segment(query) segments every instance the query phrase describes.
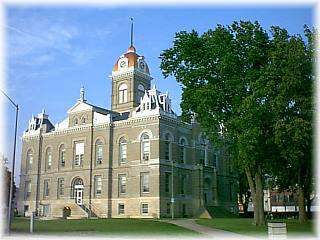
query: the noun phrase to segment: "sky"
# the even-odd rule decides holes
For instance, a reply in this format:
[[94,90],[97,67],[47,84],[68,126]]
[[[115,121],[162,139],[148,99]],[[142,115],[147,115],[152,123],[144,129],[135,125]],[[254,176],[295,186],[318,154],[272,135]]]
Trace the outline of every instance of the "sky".
[[[215,28],[217,24],[229,25],[234,21],[246,20],[257,21],[268,31],[273,24],[287,29],[290,34],[303,34],[303,25],[313,26],[313,10],[311,6],[279,7],[234,7],[196,6],[184,8],[180,7],[110,7],[37,7],[7,6],[4,26],[5,30],[6,58],[6,91],[20,107],[17,152],[16,182],[19,181],[21,150],[21,137],[28,124],[32,114],[36,115],[44,109],[54,124],[61,121],[67,117],[67,110],[73,106],[79,97],[80,86],[84,85],[88,102],[98,106],[110,109],[111,101],[111,72],[114,65],[120,55],[125,53],[130,44],[130,17],[134,17],[134,43],[138,54],[144,55],[153,78],[152,84],[156,85],[159,90],[164,92],[168,90],[172,103],[173,110],[178,114],[180,113],[181,86],[171,77],[164,79],[161,72],[159,55],[164,50],[171,47],[175,32],[196,30],[200,33]],[[5,124],[7,131],[6,141],[9,145],[3,154],[11,160],[14,122],[14,109],[9,104],[6,108],[7,120]]]

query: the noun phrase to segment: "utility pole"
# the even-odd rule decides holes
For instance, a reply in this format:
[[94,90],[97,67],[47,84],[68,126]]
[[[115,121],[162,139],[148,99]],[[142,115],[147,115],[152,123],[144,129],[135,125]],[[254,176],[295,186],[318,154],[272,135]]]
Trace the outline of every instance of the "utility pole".
[[12,217],[12,211],[13,191],[14,180],[15,168],[15,164],[16,146],[17,133],[18,121],[18,115],[19,107],[4,91],[0,89],[3,95],[7,97],[9,101],[13,104],[16,110],[15,119],[14,141],[13,148],[12,167],[11,173],[10,186],[9,201],[8,212],[8,216],[7,229],[8,233],[10,233]]

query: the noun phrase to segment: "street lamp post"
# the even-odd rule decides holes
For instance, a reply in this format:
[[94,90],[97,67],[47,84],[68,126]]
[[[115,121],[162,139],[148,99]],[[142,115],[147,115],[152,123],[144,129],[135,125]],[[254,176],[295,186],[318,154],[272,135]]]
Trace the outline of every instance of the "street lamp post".
[[17,133],[18,121],[18,115],[19,107],[4,91],[0,89],[0,90],[8,99],[14,106],[16,110],[15,118],[14,143],[13,150],[12,165],[12,169],[10,183],[9,203],[8,210],[8,214],[7,229],[8,233],[10,233],[12,217],[12,209],[13,191],[14,180],[15,168],[15,164],[16,146]]
[[174,171],[174,162],[172,158],[171,161],[171,218],[174,219],[174,200],[175,202],[174,195],[174,182],[173,184],[174,175],[173,177]]

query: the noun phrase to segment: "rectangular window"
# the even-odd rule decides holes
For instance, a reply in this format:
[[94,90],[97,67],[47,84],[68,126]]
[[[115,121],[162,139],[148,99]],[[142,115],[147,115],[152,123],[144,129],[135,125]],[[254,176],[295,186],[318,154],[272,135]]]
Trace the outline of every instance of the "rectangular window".
[[143,141],[142,144],[142,157],[143,161],[147,161],[149,160],[150,152],[150,141]]
[[168,193],[170,192],[171,188],[171,173],[167,172],[165,174],[165,192]]
[[125,174],[121,174],[121,176],[120,174],[118,179],[119,183],[119,191],[118,189],[119,194],[125,194],[126,192],[126,176]]
[[141,206],[141,213],[144,214],[148,214],[149,213],[148,209],[149,211],[148,206],[148,204],[146,203],[142,203]]
[[64,194],[64,178],[58,178],[58,197],[65,195]]
[[125,213],[125,209],[124,206],[125,208],[124,204],[120,203],[122,204],[118,204],[118,214],[121,215]]
[[31,192],[31,181],[26,181],[25,184],[25,195],[24,199],[26,200],[30,198]]
[[102,177],[100,176],[95,176],[94,181],[95,191],[95,195],[100,195],[102,192]]
[[48,197],[49,195],[49,180],[44,180],[44,192],[43,193],[44,197]]
[[84,150],[84,143],[82,142],[78,143],[75,143],[75,150],[74,165],[77,166],[81,166],[82,162],[83,162]]
[[142,173],[140,174],[141,188],[141,193],[149,193],[149,173],[147,172]]

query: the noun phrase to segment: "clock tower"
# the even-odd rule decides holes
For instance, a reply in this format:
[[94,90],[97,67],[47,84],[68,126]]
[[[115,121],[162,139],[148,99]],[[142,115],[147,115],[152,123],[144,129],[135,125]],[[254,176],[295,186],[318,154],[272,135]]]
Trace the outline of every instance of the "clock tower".
[[126,53],[125,53],[119,57],[114,66],[111,77],[112,79],[112,89],[111,110],[118,112],[131,112],[140,104],[140,100],[143,96],[145,91],[150,89],[151,81],[152,77],[150,75],[149,69],[144,56],[138,55],[134,46],[133,45],[133,22],[131,25],[131,44]]

